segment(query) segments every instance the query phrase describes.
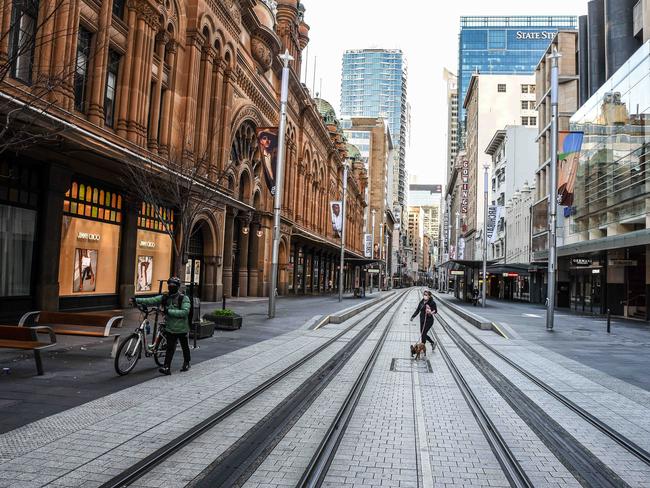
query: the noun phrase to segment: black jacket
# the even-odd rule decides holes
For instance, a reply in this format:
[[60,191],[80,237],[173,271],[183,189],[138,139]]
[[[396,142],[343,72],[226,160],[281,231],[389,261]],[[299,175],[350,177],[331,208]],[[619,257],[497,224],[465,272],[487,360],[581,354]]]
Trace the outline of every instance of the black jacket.
[[425,325],[425,319],[426,321],[426,325],[429,325],[433,323],[433,316],[426,317],[426,307],[427,303],[431,309],[435,313],[437,313],[437,307],[435,301],[430,297],[426,303],[424,299],[420,300],[417,307],[415,311],[411,317],[411,319],[415,318],[419,313],[420,317],[420,323],[421,327]]

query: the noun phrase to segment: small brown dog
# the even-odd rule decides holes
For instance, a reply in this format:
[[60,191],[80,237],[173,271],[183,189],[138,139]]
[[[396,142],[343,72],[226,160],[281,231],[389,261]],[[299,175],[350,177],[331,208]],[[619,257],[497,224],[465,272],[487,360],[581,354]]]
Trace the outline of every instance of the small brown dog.
[[411,357],[415,356],[415,360],[419,360],[421,355],[427,356],[426,355],[426,348],[424,343],[420,342],[419,342],[414,345],[410,345],[411,353]]

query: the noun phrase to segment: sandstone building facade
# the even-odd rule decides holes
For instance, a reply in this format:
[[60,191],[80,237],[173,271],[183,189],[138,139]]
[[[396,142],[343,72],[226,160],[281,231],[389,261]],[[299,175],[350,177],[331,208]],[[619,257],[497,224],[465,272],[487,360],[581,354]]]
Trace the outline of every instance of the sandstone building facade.
[[[290,73],[285,176],[283,198],[278,293],[322,293],[336,287],[340,241],[332,229],[328,201],[342,199],[343,167],[347,160],[346,142],[334,116],[322,113],[299,79],[302,53],[307,44],[309,28],[304,19],[305,8],[296,0],[279,0],[276,7],[256,0],[107,0],[46,0],[27,2],[4,0],[0,16],[1,114],[13,114],[12,129],[0,142],[0,215],[6,223],[0,243],[0,254],[13,265],[0,269],[0,310],[16,312],[31,309],[81,309],[123,306],[131,295],[157,292],[159,284],[175,268],[170,237],[162,231],[162,220],[175,221],[174,207],[154,213],[149,203],[133,197],[137,184],[125,177],[125,164],[156,168],[178,160],[200,169],[201,183],[216,203],[204,209],[192,225],[190,242],[183,259],[186,280],[196,282],[202,300],[218,300],[223,296],[269,295],[273,200],[256,155],[258,128],[279,126],[280,54],[286,50],[293,56]],[[348,184],[346,257],[362,258],[362,232],[366,175],[361,162],[352,160]],[[350,286],[353,272],[351,263],[346,284]]]

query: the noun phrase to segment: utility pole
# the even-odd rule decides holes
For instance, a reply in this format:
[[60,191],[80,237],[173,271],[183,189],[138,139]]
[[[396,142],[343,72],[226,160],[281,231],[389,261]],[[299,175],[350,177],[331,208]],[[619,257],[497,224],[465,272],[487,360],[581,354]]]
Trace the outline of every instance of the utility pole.
[[483,272],[482,295],[482,306],[486,307],[487,281],[487,232],[488,210],[488,184],[489,178],[488,171],[490,167],[489,163],[484,163],[484,208],[483,243]]
[[340,262],[339,285],[339,302],[342,302],[344,281],[344,255],[345,245],[346,223],[346,196],[347,190],[348,168],[348,162],[344,161],[343,191],[342,202],[342,224],[341,239]]
[[280,102],[280,119],[278,139],[278,148],[275,181],[273,241],[272,254],[271,283],[269,291],[268,319],[275,317],[275,309],[277,288],[279,261],[279,250],[281,230],[281,211],[283,187],[285,158],[285,140],[289,75],[289,63],[293,58],[286,49],[285,53],[280,57],[283,61]]
[[558,98],[559,84],[558,61],[561,56],[553,46],[553,52],[549,57],[551,61],[551,147],[550,176],[549,203],[549,243],[548,266],[548,276],[546,326],[547,331],[552,331],[554,326],[554,315],[556,288],[556,268],[557,262],[556,247],[557,243],[556,239],[557,217],[557,169],[558,147]]

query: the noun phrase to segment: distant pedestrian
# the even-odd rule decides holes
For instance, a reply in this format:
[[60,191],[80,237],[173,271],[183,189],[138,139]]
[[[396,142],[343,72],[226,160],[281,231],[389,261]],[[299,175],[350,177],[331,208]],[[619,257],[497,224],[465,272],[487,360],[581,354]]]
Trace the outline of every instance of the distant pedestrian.
[[429,290],[424,290],[423,299],[419,302],[417,307],[410,320],[412,321],[419,313],[420,319],[420,340],[423,344],[427,341],[431,343],[432,349],[435,349],[436,343],[428,334],[433,325],[434,320],[434,316],[437,312],[437,305],[433,299],[432,294]]
[[189,325],[189,315],[191,307],[190,298],[180,292],[181,280],[176,277],[172,277],[167,281],[168,289],[168,293],[148,298],[131,298],[132,302],[145,305],[162,305],[165,317],[164,332],[167,342],[167,346],[165,354],[164,366],[159,369],[160,374],[171,375],[171,365],[177,343],[180,342],[183,353],[183,365],[180,371],[183,372],[190,370],[190,352],[188,339]]

